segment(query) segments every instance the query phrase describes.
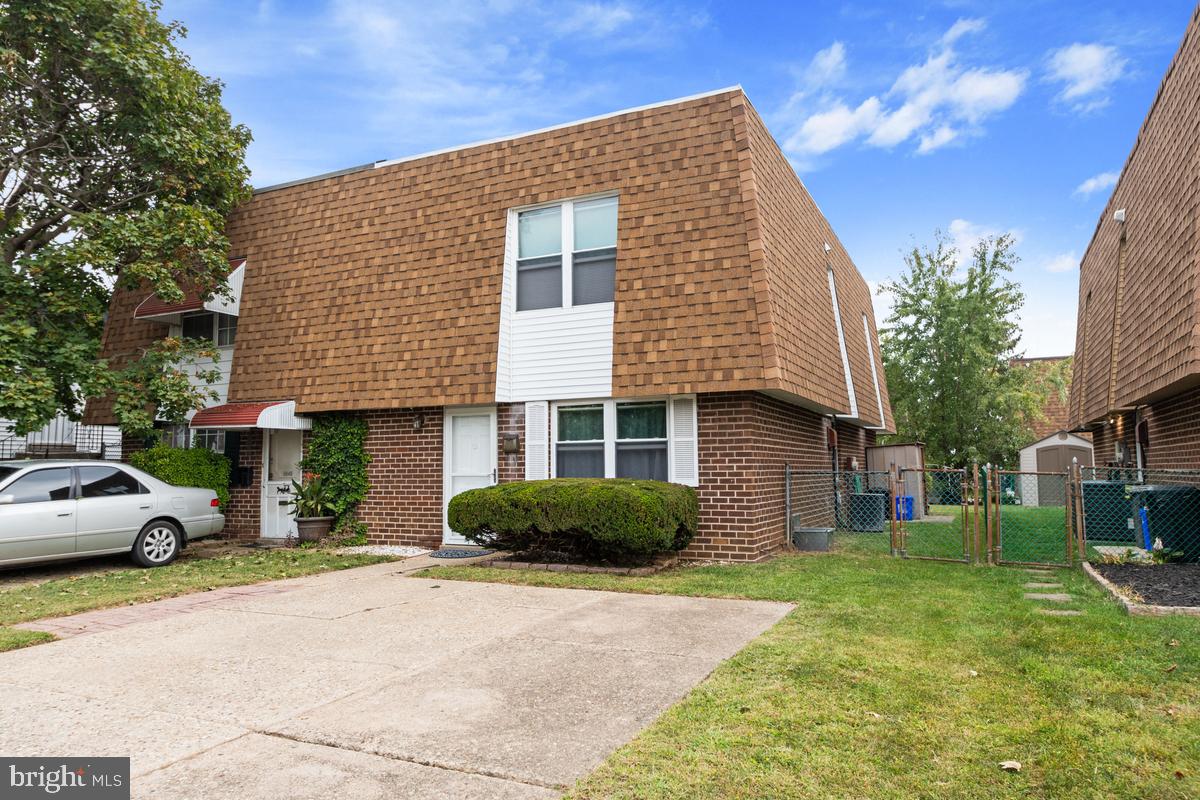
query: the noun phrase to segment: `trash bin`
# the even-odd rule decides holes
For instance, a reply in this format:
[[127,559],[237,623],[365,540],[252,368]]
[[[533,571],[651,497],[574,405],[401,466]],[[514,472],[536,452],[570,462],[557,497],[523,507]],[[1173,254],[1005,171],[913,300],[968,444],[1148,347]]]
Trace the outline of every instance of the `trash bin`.
[[849,526],[852,531],[861,532],[882,532],[887,518],[887,493],[872,493],[855,493],[850,495],[849,502]]
[[833,528],[814,528],[794,527],[792,533],[792,543],[797,550],[806,551],[828,551]]
[[1141,509],[1145,509],[1145,523],[1149,539],[1152,543],[1157,539],[1161,540],[1165,551],[1179,551],[1185,561],[1200,561],[1200,489],[1191,486],[1138,485],[1129,487],[1129,494],[1140,523]]
[[1083,480],[1082,486],[1085,531],[1088,542],[1099,542],[1134,543],[1138,540],[1131,522],[1132,516],[1131,505],[1125,482],[1116,480]]
[[914,499],[912,495],[900,495],[896,497],[896,520],[910,521],[913,519]]

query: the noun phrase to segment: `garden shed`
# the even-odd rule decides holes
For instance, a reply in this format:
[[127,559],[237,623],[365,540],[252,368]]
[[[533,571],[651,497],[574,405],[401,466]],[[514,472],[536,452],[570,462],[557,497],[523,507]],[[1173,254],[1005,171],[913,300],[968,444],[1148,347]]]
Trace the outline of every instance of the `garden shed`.
[[[1023,448],[1019,455],[1019,468],[1022,473],[1065,473],[1076,460],[1079,465],[1085,467],[1094,465],[1092,443],[1086,439],[1066,431],[1059,431]],[[1051,475],[1038,475],[1036,480],[1021,480],[1021,503],[1027,506],[1045,506],[1065,505],[1065,482]]]
[[891,471],[896,475],[902,470],[913,470],[903,475],[903,487],[898,490],[900,494],[913,497],[913,519],[922,519],[928,506],[925,495],[925,482],[921,470],[925,469],[924,446],[922,442],[911,442],[866,447],[867,470],[882,472]]

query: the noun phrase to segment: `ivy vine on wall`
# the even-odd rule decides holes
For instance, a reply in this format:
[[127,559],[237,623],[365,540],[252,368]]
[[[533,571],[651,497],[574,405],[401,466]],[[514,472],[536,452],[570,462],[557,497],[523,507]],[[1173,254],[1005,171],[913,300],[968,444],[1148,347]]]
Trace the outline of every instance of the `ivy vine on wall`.
[[340,529],[352,523],[355,508],[365,497],[369,489],[367,468],[371,458],[365,448],[368,426],[366,420],[354,416],[330,415],[315,418],[306,453],[300,464],[304,471],[319,474],[331,497],[331,506],[337,519],[335,526]]

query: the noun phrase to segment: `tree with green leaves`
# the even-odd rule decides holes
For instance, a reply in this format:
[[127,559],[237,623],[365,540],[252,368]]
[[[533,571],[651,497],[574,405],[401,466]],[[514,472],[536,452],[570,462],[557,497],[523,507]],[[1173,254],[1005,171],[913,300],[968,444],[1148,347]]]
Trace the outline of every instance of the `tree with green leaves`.
[[1054,378],[1013,365],[1020,339],[1018,316],[1025,299],[1019,285],[1009,277],[1018,259],[1010,235],[982,239],[960,268],[958,251],[939,233],[934,247],[914,247],[904,258],[906,269],[899,278],[883,286],[894,295],[895,304],[881,331],[881,348],[897,428],[896,441],[924,441],[928,465],[966,466],[974,461],[1014,467],[1019,449],[1028,443],[1029,429],[1040,416]]
[[174,303],[193,291],[206,298],[227,292],[228,244],[224,234],[225,216],[250,193],[244,155],[251,136],[245,127],[233,124],[221,101],[221,84],[198,73],[175,43],[186,33],[179,24],[159,21],[157,0],[0,0],[0,295],[0,418],[14,419],[18,434],[39,428],[61,411],[75,417],[85,397],[113,396],[119,422],[130,432],[144,432],[153,425],[154,413],[175,421],[213,396],[204,384],[216,371],[203,369],[197,386],[188,381],[183,363],[216,354],[199,343],[169,339],[109,364],[98,355],[106,307],[113,287],[151,291]]

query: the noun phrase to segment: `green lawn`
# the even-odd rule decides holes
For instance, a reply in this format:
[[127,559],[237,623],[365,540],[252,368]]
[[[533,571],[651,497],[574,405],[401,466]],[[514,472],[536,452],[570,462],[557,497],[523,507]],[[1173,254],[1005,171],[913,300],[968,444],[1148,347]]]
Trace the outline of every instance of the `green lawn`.
[[91,575],[74,576],[35,585],[0,588],[0,652],[54,639],[49,635],[6,627],[22,622],[67,615],[101,608],[138,603],[227,586],[242,585],[376,563],[388,559],[366,555],[338,555],[319,549],[280,549],[210,558],[181,560],[167,566],[153,569],[130,569]]
[[[1025,571],[895,559],[861,549],[862,535],[855,536],[856,546],[828,555],[782,557],[764,565],[687,567],[644,578],[444,566],[423,573],[429,577],[655,593],[780,600],[797,603],[796,611],[719,668],[692,693],[575,787],[574,798],[1080,798],[1194,798],[1200,796],[1200,618],[1129,618],[1077,571],[1059,573],[1085,617],[1053,618],[1035,614],[1036,604],[1022,599]],[[1006,759],[1023,763],[1019,774],[998,769]]]

